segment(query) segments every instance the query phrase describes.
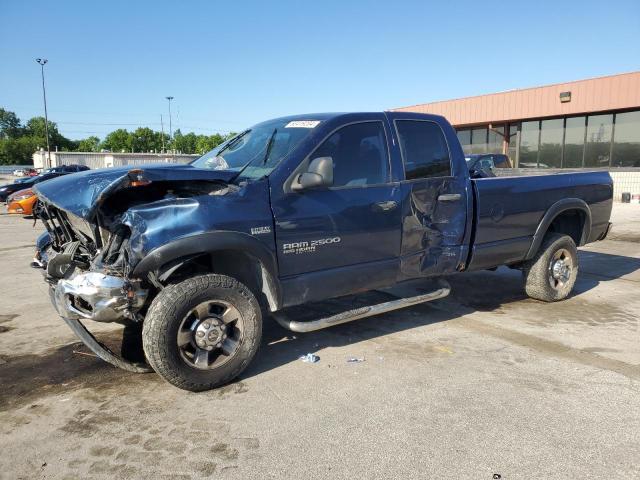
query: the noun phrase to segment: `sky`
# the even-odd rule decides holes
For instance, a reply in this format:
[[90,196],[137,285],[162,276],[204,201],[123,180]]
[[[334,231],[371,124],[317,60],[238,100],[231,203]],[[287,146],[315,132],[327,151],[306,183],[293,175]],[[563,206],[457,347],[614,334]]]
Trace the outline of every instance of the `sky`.
[[201,134],[236,131],[263,120],[289,114],[334,111],[378,111],[396,107],[640,70],[640,0],[515,1],[405,0],[390,1],[288,1],[80,1],[0,0],[0,106],[15,112],[23,121],[44,113],[38,57],[49,59],[45,68],[49,119],[57,123],[61,132],[72,139],[103,135],[115,129],[148,126],[159,131],[161,114],[168,132],[168,96],[172,96],[172,127]]

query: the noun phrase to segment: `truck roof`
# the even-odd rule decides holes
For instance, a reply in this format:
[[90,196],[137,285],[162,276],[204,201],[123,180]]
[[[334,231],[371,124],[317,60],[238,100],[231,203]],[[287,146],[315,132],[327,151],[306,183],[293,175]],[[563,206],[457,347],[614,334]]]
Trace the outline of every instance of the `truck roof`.
[[312,113],[291,115],[279,117],[268,120],[269,121],[277,120],[288,121],[313,120],[318,120],[323,121],[335,119],[342,117],[371,117],[380,115],[381,113],[388,114],[392,114],[395,116],[401,116],[405,118],[427,119],[435,121],[441,121],[445,118],[439,115],[410,112],[381,111],[375,112],[370,112],[363,111],[361,112],[330,112]]

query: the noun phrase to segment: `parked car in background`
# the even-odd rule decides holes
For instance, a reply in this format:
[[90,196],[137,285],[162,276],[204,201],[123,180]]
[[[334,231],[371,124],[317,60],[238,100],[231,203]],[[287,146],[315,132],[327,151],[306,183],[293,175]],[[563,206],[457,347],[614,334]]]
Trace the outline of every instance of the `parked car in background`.
[[25,177],[21,177],[14,180],[14,183],[19,184],[17,183],[22,183],[30,181],[32,177],[30,176],[23,176]]
[[74,173],[91,169],[85,165],[81,165],[75,164],[73,165],[65,165],[49,168],[42,171],[43,174],[50,173]]
[[26,188],[28,189],[20,190],[10,195],[7,200],[9,214],[33,215],[33,208],[37,201],[37,196],[31,188]]
[[6,202],[9,196],[17,191],[32,187],[34,185],[39,183],[59,176],[68,174],[70,172],[54,172],[50,173],[45,173],[32,177],[18,179],[13,183],[0,186],[0,201]]
[[20,177],[34,176],[38,174],[38,173],[35,169],[31,168],[28,168],[24,169],[17,169],[12,172],[13,176]]
[[503,154],[474,154],[466,155],[465,158],[469,172],[483,172],[489,174],[484,176],[495,176],[493,171],[498,168],[513,168],[510,160],[508,156]]

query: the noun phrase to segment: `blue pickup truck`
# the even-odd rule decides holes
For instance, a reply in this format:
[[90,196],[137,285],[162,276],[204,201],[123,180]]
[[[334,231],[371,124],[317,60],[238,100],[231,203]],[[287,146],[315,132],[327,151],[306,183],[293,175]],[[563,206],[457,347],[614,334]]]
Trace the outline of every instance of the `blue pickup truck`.
[[[33,267],[42,269],[56,310],[83,341],[104,360],[131,371],[155,371],[172,384],[191,391],[211,389],[232,380],[246,368],[260,346],[263,319],[269,314],[285,327],[298,332],[315,330],[442,297],[450,291],[444,276],[507,265],[522,271],[524,288],[530,297],[547,302],[565,299],[572,290],[578,271],[577,247],[606,237],[612,205],[612,180],[606,171],[538,176],[471,179],[455,129],[441,116],[394,112],[299,115],[267,121],[247,129],[189,165],[157,165],[103,169],[69,175],[35,186],[40,199],[37,214],[48,230],[39,237]],[[436,279],[432,292],[305,321],[291,316],[289,307],[425,278]],[[133,339],[137,331],[144,361],[119,356],[97,341],[83,325],[83,320],[123,323]]]

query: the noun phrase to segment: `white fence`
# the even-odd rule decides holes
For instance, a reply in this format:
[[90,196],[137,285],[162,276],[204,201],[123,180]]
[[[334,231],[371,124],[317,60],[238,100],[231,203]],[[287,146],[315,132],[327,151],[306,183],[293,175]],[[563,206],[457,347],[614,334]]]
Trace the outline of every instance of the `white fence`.
[[[72,165],[72,164],[85,165],[92,169],[102,168],[127,165],[140,165],[154,163],[188,163],[199,157],[199,155],[160,153],[121,153],[103,152],[99,153],[91,152],[51,152],[51,166]],[[48,152],[40,151],[33,154],[34,168],[43,168]]]

